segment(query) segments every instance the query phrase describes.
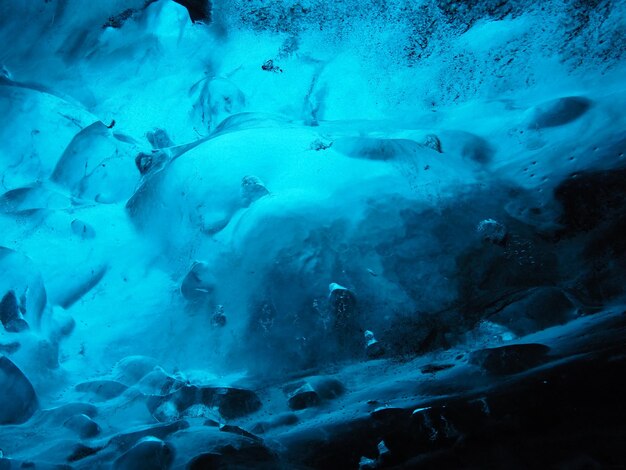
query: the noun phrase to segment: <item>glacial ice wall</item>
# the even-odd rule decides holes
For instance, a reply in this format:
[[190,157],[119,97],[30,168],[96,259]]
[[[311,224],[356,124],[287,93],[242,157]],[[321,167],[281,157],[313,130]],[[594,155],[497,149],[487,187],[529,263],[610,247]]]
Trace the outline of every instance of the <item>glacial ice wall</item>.
[[[375,0],[360,2],[223,0],[214,2],[121,0],[85,3],[78,0],[21,1],[0,3],[0,176],[0,315],[1,380],[17,380],[12,397],[36,394],[38,410],[80,400],[94,388],[75,386],[112,377],[127,387],[119,372],[130,356],[145,356],[166,375],[188,384],[232,387],[257,381],[280,381],[308,371],[332,370],[380,358],[404,359],[469,344],[507,341],[563,324],[623,300],[626,252],[618,234],[624,227],[626,124],[626,4],[608,0],[501,1]],[[107,402],[110,436],[124,428],[119,409]],[[11,444],[14,458],[30,459],[47,453]],[[128,423],[145,425],[147,411],[138,412],[128,404]],[[149,409],[149,419],[172,421],[159,405]],[[25,420],[35,411],[26,398]]]

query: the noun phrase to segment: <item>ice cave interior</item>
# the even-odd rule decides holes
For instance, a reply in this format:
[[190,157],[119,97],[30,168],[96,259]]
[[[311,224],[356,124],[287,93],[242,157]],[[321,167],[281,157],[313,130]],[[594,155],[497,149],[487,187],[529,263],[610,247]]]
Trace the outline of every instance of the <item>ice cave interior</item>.
[[0,0],[0,469],[338,469],[419,468],[586,469],[626,467],[626,301],[626,1],[613,0]]

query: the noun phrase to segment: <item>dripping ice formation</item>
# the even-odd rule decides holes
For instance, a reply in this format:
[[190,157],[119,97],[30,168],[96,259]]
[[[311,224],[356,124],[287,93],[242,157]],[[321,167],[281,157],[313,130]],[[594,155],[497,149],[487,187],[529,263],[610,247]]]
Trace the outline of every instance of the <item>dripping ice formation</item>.
[[598,468],[625,465],[623,392],[626,256],[623,234],[626,222],[626,4],[616,1],[403,1],[117,0],[85,3],[78,0],[35,0],[0,3],[0,264],[0,468],[212,469],[217,468]]

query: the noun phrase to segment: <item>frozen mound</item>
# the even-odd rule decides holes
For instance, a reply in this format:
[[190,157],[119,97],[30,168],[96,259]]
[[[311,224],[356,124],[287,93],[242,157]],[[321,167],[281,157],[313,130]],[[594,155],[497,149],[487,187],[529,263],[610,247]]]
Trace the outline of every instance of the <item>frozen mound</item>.
[[116,0],[93,5],[75,0],[41,0],[0,4],[0,39],[8,45],[0,59],[0,468],[232,469],[241,468],[599,468],[624,466],[623,346],[626,269],[626,116],[626,8],[617,1],[398,1]]

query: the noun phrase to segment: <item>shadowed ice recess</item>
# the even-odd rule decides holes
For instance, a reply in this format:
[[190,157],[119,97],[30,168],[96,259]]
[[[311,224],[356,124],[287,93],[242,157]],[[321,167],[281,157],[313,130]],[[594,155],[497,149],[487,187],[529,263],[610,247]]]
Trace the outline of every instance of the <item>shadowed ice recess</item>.
[[617,468],[626,465],[624,385],[626,318],[626,3],[614,0],[414,0],[321,1],[203,0],[0,0],[0,207],[0,469],[158,469]]

